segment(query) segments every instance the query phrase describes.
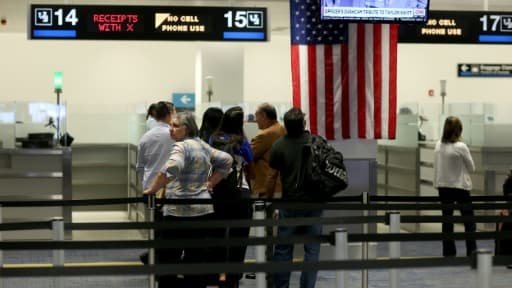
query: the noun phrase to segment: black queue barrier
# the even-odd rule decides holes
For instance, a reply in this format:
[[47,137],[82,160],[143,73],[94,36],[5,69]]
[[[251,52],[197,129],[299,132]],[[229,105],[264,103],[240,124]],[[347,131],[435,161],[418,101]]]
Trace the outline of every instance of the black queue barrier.
[[[93,273],[83,267],[63,267],[23,269],[25,273],[31,276],[56,276],[91,275],[96,275],[109,271],[108,275],[141,273],[145,274],[162,275],[169,271],[174,273],[187,274],[229,272],[261,272],[270,273],[289,269],[304,270],[338,270],[427,267],[440,266],[437,260],[456,265],[468,265],[467,260],[452,263],[446,259],[427,259],[429,263],[423,263],[425,259],[397,259],[360,261],[342,260],[344,256],[336,256],[337,261],[321,261],[313,263],[293,263],[289,266],[282,263],[230,264],[208,264],[209,269],[199,270],[200,264],[186,264],[186,270],[182,263],[176,267],[172,265],[151,265],[140,267],[107,267],[117,269],[94,269]],[[160,240],[132,241],[62,241],[44,242],[36,241],[0,242],[0,249],[4,250],[25,248],[62,250],[67,249],[142,248],[177,247],[204,246],[205,240],[183,239],[179,241]],[[438,241],[446,239],[505,239],[512,238],[511,233],[495,232],[477,232],[473,233],[455,233],[443,235],[436,233],[416,233],[403,235],[398,233],[384,234],[355,234],[347,235],[347,242],[371,241],[375,242],[390,241],[410,241],[427,240]],[[233,220],[207,222],[209,228],[211,224],[228,226],[232,225],[240,227],[246,226],[303,225],[314,223],[342,224],[347,223],[386,223],[386,217],[374,216],[365,217],[346,217],[349,219],[290,219],[282,220],[268,219],[254,220]],[[335,202],[354,201],[352,197],[340,198],[326,203],[288,203],[284,201],[275,201],[274,205],[291,205],[295,207],[303,207],[320,206],[329,209],[362,209],[368,210],[377,209],[390,210],[394,209],[409,210],[421,208],[428,209],[439,209],[445,206],[456,207],[465,205],[415,204],[340,204]],[[334,243],[334,235],[322,235],[313,237],[293,237],[281,238],[269,237],[250,239],[208,239],[209,246],[244,245],[271,245],[279,243],[299,243],[317,241],[323,243]],[[141,198],[120,199],[82,200],[25,202],[3,201],[2,205],[12,207],[31,206],[55,206],[68,205],[72,206],[120,203],[133,203],[144,200]],[[95,229],[164,229],[178,223],[148,223],[64,223],[65,229]],[[422,216],[420,220],[417,216],[402,217],[402,222],[411,221],[438,221],[458,223],[470,220],[477,222],[512,222],[511,217],[489,216],[452,216],[448,217],[436,216]],[[50,226],[47,222],[16,223],[0,224],[0,231],[12,230],[39,229]],[[481,285],[486,285],[490,269],[490,264],[481,264],[489,262],[488,252],[483,251],[479,268],[479,277]],[[471,204],[472,209],[499,209],[511,206],[506,203],[485,204]],[[14,276],[21,272],[13,268],[0,268],[0,275],[7,277]],[[505,265],[510,263],[510,257],[494,257],[494,265]],[[506,200],[502,197],[480,197],[479,201],[490,199],[497,201]],[[396,198],[373,199],[373,201],[388,201],[403,202]],[[197,225],[206,223],[186,223],[192,229],[198,229]],[[420,201],[422,197],[414,197],[413,201]],[[403,265],[408,260],[414,260],[414,264],[410,263]],[[178,202],[166,199],[162,202]],[[44,269],[49,269],[55,272],[49,273]],[[431,198],[422,200],[435,201]],[[197,202],[188,200],[180,202]],[[166,270],[172,266],[174,270]],[[37,271],[46,271],[41,274]],[[350,267],[345,266],[348,262]]]

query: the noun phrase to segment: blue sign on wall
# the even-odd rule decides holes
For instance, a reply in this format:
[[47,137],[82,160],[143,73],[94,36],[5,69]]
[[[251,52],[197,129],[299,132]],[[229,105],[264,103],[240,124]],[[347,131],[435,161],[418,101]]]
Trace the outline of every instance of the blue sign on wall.
[[195,93],[172,93],[172,101],[177,109],[178,108],[189,110],[194,110],[195,106]]
[[464,64],[458,64],[458,76],[461,77],[512,77],[512,64],[484,64],[466,63]]

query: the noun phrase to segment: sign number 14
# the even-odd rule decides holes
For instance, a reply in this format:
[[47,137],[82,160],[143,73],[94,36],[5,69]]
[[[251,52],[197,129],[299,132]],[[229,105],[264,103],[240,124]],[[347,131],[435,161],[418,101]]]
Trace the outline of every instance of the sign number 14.
[[77,16],[77,12],[75,8],[71,9],[65,14],[63,9],[61,8],[54,11],[52,8],[35,8],[35,25],[40,26],[53,26],[53,16],[55,16],[57,21],[56,26],[62,26],[66,23],[70,24],[75,27],[79,20]]

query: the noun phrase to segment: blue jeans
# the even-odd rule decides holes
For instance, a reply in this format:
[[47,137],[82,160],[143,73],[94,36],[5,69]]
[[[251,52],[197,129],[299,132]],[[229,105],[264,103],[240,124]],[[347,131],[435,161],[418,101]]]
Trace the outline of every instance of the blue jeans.
[[[278,226],[278,237],[286,237],[298,235],[321,235],[322,229],[321,223],[309,226]],[[319,218],[322,214],[322,210],[286,210],[279,210],[279,219],[306,217]],[[281,244],[275,246],[273,260],[277,262],[291,262],[293,257],[293,251],[294,245],[279,245]],[[304,261],[319,261],[320,243],[304,243]],[[300,284],[300,288],[314,288],[316,283],[317,271],[304,271],[301,273]],[[289,287],[289,281],[291,272],[280,272],[274,274],[274,288],[285,288]]]

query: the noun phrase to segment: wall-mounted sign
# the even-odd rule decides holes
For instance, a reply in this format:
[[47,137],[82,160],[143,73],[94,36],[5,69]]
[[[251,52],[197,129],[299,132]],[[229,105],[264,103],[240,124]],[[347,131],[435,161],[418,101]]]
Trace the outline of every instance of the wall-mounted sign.
[[185,111],[194,111],[195,109],[195,93],[172,93],[172,103],[173,101],[175,107],[178,112]]
[[109,40],[178,40],[191,41],[195,40],[212,41],[267,41],[267,8],[241,7],[210,7],[188,6],[120,6],[56,5],[30,5],[30,16],[29,39],[86,39]]
[[512,64],[483,64],[467,63],[462,64],[458,64],[458,76],[461,77],[512,77]]
[[399,30],[399,36],[398,41],[404,43],[453,43],[458,44],[471,43],[494,44],[512,44],[512,12],[474,11],[430,11],[428,22],[420,25],[416,24],[401,24]]

